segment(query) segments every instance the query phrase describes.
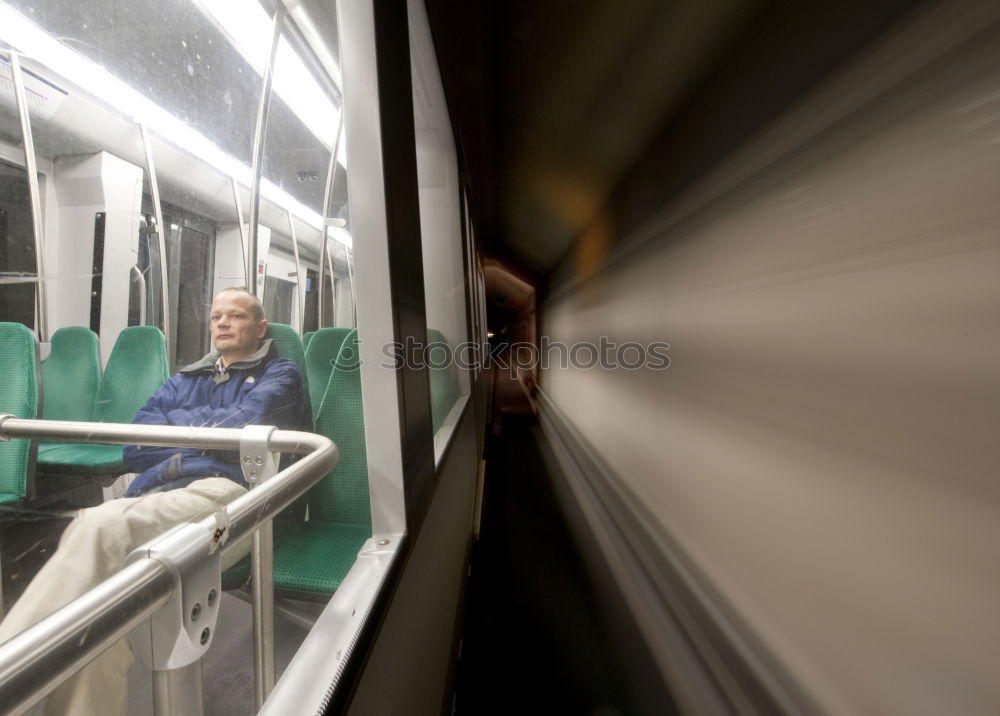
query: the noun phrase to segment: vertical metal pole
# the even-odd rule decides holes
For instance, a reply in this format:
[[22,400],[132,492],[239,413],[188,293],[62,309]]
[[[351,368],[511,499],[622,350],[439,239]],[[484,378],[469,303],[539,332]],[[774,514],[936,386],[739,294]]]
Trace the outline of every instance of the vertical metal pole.
[[[325,274],[323,266],[327,262],[328,256],[326,238],[327,240],[327,220],[335,184],[337,156],[343,132],[343,110],[341,115],[333,148],[330,157],[324,190],[323,217],[323,223],[321,240],[318,304],[319,311],[318,318],[319,327],[324,327],[325,312],[323,299],[325,283]],[[332,268],[330,280],[333,281]]]
[[[4,618],[6,614],[2,588],[0,588],[0,622]],[[0,566],[0,574],[2,574],[2,566]],[[0,586],[2,586],[2,582],[0,582]]]
[[154,716],[203,716],[203,706],[202,661],[199,660],[187,666],[168,671],[152,671],[152,695]]
[[245,276],[245,284],[248,290],[251,290],[250,285],[252,276],[247,273],[247,267],[251,264],[248,258],[249,254],[249,238],[246,226],[244,222],[244,217],[239,190],[239,185],[234,177],[230,176],[237,216],[237,220],[240,233],[243,253],[243,260]]
[[38,279],[36,291],[37,329],[38,338],[41,343],[48,340],[47,320],[46,281],[44,268],[43,245],[43,230],[36,162],[28,108],[18,53],[11,51],[10,58],[12,77],[17,108],[20,121],[31,209],[31,216],[36,258],[36,271]]
[[139,325],[146,325],[146,302],[147,298],[146,293],[146,285],[144,276],[138,266],[133,266],[132,270],[136,276],[136,280],[139,285]]
[[[251,543],[251,582],[253,622],[253,644],[256,710],[259,711],[273,688],[275,681],[274,652],[274,604],[272,567],[273,563],[273,532],[271,520],[263,524],[253,533]],[[252,489],[275,475],[279,470],[279,455],[267,449],[270,434],[276,428],[263,426],[247,426],[243,430],[240,443],[241,465],[245,479]]]
[[147,167],[147,171],[149,175],[160,257],[161,289],[162,321],[162,329],[164,334],[169,366],[174,366],[174,346],[171,338],[170,321],[170,311],[166,238],[167,227],[164,223],[153,154],[149,133],[145,125],[139,125],[144,148]]
[[[336,289],[334,266],[334,261],[328,247],[326,252],[328,268],[330,274],[331,288],[331,314],[330,326],[336,326],[336,315],[335,311],[336,305],[335,287]],[[327,246],[328,238],[324,235],[324,246]]]
[[293,249],[296,271],[296,276],[298,291],[298,301],[299,333],[301,337],[304,333],[305,309],[306,294],[305,287],[305,277],[302,270],[296,232],[294,222],[294,218],[290,211],[286,212]]
[[268,60],[263,72],[261,94],[257,118],[253,149],[252,166],[253,172],[249,221],[250,225],[249,232],[250,237],[246,271],[248,280],[247,288],[254,296],[258,295],[256,272],[258,245],[259,196],[262,172],[262,159],[271,93],[274,61],[283,25],[285,10],[283,3],[277,3],[273,23],[272,39]]
[[273,530],[272,521],[267,521],[252,536],[252,557],[251,564],[253,604],[255,695],[256,710],[259,711],[267,697],[273,689],[275,681],[274,650],[274,621],[273,564]]
[[[320,246],[321,244],[319,267],[318,296],[318,328],[326,327],[325,320],[324,299],[324,295],[326,271],[325,264],[329,264],[329,259],[327,247],[327,241],[326,228],[325,224],[321,230]],[[331,274],[331,281],[334,279]]]
[[357,326],[355,291],[353,268],[353,250],[345,248],[345,254],[347,263],[349,278],[349,283],[351,290],[351,301],[353,324],[352,328]]

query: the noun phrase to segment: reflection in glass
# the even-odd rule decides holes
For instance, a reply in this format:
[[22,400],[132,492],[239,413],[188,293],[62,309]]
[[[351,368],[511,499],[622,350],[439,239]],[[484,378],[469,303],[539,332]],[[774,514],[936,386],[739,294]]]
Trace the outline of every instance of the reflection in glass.
[[[33,101],[31,113],[46,205],[47,260],[54,251],[59,260],[47,264],[58,298],[55,327],[88,324],[94,281],[100,281],[96,302],[104,361],[119,329],[144,323],[170,330],[174,367],[195,361],[209,349],[207,318],[212,294],[222,285],[243,284],[242,270],[232,277],[224,261],[232,256],[242,266],[239,246],[224,244],[224,236],[239,234],[232,189],[234,182],[246,198],[260,75],[245,45],[232,42],[241,33],[219,15],[230,10],[247,19],[266,14],[257,0],[167,4],[146,0],[48,1],[14,0],[0,4],[0,39],[22,50]],[[279,46],[271,117],[265,142],[259,224],[271,237],[263,299],[271,321],[292,324],[303,312],[306,328],[316,328],[319,246],[327,215],[342,220],[339,238],[350,242],[344,149],[334,169],[335,187],[327,202],[324,183],[340,115],[339,78],[318,77],[319,62],[290,34]],[[95,505],[105,498],[99,485],[45,479],[28,529],[8,530],[25,536],[5,543],[5,558],[12,544],[19,558],[3,561],[7,602],[16,597],[51,552],[71,510]],[[17,118],[0,82],[0,226],[0,278],[34,277],[35,265],[24,170],[20,167]],[[330,241],[332,270],[327,282],[334,325],[356,326],[350,250],[341,241]],[[34,284],[0,282],[0,319],[34,323]],[[207,674],[238,671],[247,681],[250,666],[232,655],[249,655],[249,642],[232,641],[216,638],[225,656],[206,659]],[[148,128],[162,204],[163,219],[156,223],[139,126]],[[292,257],[287,213],[291,212],[301,242],[305,277],[287,269]],[[208,690],[207,713],[248,713],[253,707],[246,703],[217,704],[218,694]],[[96,216],[103,225],[105,261],[93,263]],[[363,420],[359,413],[349,425],[356,433],[341,442],[363,444]],[[288,645],[304,636],[281,622],[278,637]],[[354,464],[358,486],[366,482],[362,450]],[[149,705],[133,692],[133,712],[148,712]],[[296,293],[296,280],[305,282],[305,306]],[[104,309],[110,302],[118,312],[111,321]],[[168,289],[169,306],[160,305],[161,290]],[[225,597],[232,614],[241,606]],[[364,519],[358,534],[371,535]],[[107,497],[121,496],[118,483]],[[163,231],[164,248],[158,243],[156,231]],[[145,299],[135,273],[143,278]]]

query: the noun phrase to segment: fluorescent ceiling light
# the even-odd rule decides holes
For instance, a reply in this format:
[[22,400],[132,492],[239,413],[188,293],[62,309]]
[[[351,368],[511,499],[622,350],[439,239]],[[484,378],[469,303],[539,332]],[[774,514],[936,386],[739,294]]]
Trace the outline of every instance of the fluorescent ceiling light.
[[[130,118],[138,124],[144,125],[158,135],[246,187],[251,186],[252,172],[250,167],[223,151],[209,139],[162,108],[111,74],[105,69],[54,39],[32,22],[0,1],[0,39],[16,49],[85,91],[93,98],[106,104]],[[291,213],[309,226],[321,231],[324,226],[323,217],[268,180],[261,181],[261,196]]]
[[[333,145],[340,113],[284,37],[279,39],[273,72],[273,88],[293,112],[329,150]],[[191,0],[198,6],[229,36],[233,45],[256,71],[262,75],[267,62],[272,38],[273,21],[257,0]],[[338,86],[340,78],[334,78]]]

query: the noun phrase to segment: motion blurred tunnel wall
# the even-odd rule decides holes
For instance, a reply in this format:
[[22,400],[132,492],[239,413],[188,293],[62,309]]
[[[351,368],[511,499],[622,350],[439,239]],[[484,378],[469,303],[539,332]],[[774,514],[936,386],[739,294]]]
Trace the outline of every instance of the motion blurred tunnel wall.
[[[935,6],[904,25],[798,102],[680,194],[651,201],[669,168],[649,156],[590,225],[550,278],[541,306],[540,335],[564,343],[669,343],[669,367],[552,367],[541,371],[543,423],[552,442],[569,430],[589,462],[564,456],[564,463],[597,475],[651,544],[662,546],[690,587],[695,585],[757,674],[768,673],[770,699],[828,713],[1000,713],[1000,689],[995,678],[1000,582],[1000,491],[996,480],[1000,314],[1000,57],[996,13],[955,15]],[[590,516],[586,529],[592,532],[667,681],[688,711],[702,712],[705,697],[670,657],[671,643],[650,569],[630,568],[623,541],[601,536],[602,518]],[[579,501],[584,480],[568,490]],[[650,208],[638,216],[628,210],[638,204]]]

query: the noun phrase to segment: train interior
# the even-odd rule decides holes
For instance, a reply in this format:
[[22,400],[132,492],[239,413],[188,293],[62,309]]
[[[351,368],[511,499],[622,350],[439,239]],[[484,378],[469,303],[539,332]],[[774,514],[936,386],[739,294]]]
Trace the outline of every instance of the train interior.
[[[774,0],[581,2],[410,0],[0,0],[0,390],[0,607],[11,613],[78,510],[121,498],[133,478],[118,444],[89,442],[119,432],[165,378],[211,350],[207,310],[218,290],[247,285],[263,302],[279,354],[296,362],[306,380],[314,432],[338,445],[336,466],[305,470],[274,462],[270,482],[311,481],[257,523],[254,549],[220,548],[222,597],[211,630],[183,659],[158,657],[157,612],[116,594],[112,614],[132,620],[127,714],[322,714],[996,714],[1000,708],[996,470],[1000,189],[1000,8],[973,0],[882,0],[820,4]],[[101,651],[88,638],[119,639],[80,598],[0,646],[0,702],[26,714]],[[242,525],[236,501],[213,514]],[[199,514],[183,534],[209,529]]]

